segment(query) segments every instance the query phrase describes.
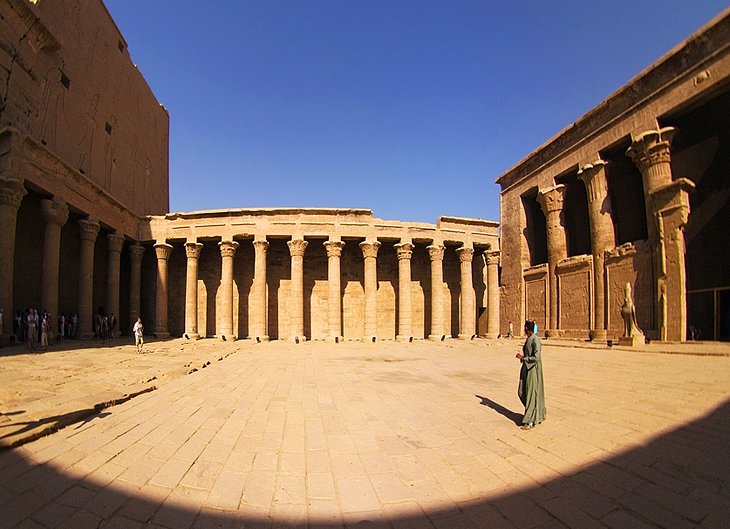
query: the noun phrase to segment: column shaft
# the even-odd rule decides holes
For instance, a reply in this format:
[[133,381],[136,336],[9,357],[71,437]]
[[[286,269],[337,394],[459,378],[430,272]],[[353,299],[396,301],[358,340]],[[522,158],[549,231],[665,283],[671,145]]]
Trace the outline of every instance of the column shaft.
[[130,275],[129,308],[130,313],[128,323],[129,331],[136,320],[141,316],[140,311],[141,272],[141,265],[144,252],[144,247],[138,244],[134,244],[129,247],[130,253]]
[[[120,270],[121,252],[125,241],[124,237],[116,234],[108,234],[108,270],[107,293],[107,312],[111,315],[113,314],[119,325],[119,310],[120,306],[119,302],[120,290]],[[110,333],[114,330],[109,328]]]
[[301,239],[297,239],[288,242],[291,258],[291,271],[290,294],[291,301],[290,310],[290,338],[296,341],[305,341],[304,330],[304,277],[303,258],[308,242]]
[[377,338],[377,291],[378,287],[377,274],[377,256],[378,250],[381,244],[379,241],[367,242],[368,241],[359,243],[364,259],[364,339],[367,341],[375,341]]
[[565,186],[561,184],[545,190],[539,190],[538,199],[546,218],[547,243],[548,247],[548,268],[549,272],[548,285],[549,293],[548,328],[545,335],[557,336],[559,324],[558,311],[558,286],[556,270],[558,261],[567,257],[567,248],[564,228],[562,224],[562,212]]
[[173,248],[173,247],[165,242],[154,244],[157,260],[157,275],[156,298],[155,330],[154,335],[158,338],[169,338],[168,323],[168,260]]
[[460,276],[461,294],[459,339],[471,339],[474,335],[476,330],[475,295],[473,283],[472,264],[474,250],[471,247],[463,246],[457,249],[460,262]]
[[605,293],[605,252],[614,246],[613,224],[610,215],[610,207],[606,207],[609,201],[605,171],[606,162],[600,159],[590,164],[585,165],[580,168],[577,176],[585,183],[588,201],[593,264],[593,311],[590,336],[592,341],[605,341],[607,337],[606,298]]
[[198,329],[198,271],[199,257],[204,244],[194,242],[187,242],[185,245],[187,261],[186,274],[185,324],[185,330],[184,337],[188,339],[195,340],[201,338]]
[[500,302],[499,279],[499,266],[500,252],[497,251],[485,253],[485,259],[487,267],[487,333],[485,337],[495,339],[500,333]]
[[443,301],[444,297],[443,282],[443,259],[445,248],[441,245],[431,245],[427,247],[431,265],[431,331],[428,339],[436,341],[441,340],[445,337],[444,324],[444,305]]
[[78,301],[78,336],[82,339],[88,339],[93,337],[92,323],[93,321],[93,281],[94,247],[100,228],[99,223],[85,220],[78,221],[80,241]]
[[342,341],[343,336],[342,329],[342,321],[341,312],[342,308],[341,293],[341,254],[345,243],[341,241],[326,241],[324,245],[326,249],[328,257],[328,325],[330,338],[336,342]]
[[267,285],[267,251],[269,244],[267,240],[263,239],[258,239],[253,242],[255,253],[254,274],[254,278],[251,290],[252,301],[251,314],[252,337],[258,341],[269,341],[267,329],[267,299],[266,295]]
[[219,323],[220,337],[224,340],[235,340],[236,338],[233,328],[233,264],[235,253],[239,243],[232,241],[223,241],[219,243],[222,261],[221,272],[221,294]]
[[398,297],[398,329],[397,340],[402,341],[412,341],[413,337],[412,328],[412,303],[411,280],[411,261],[414,245],[410,243],[400,243],[395,245],[398,259],[399,280]]
[[13,286],[14,276],[13,272],[14,264],[16,231],[18,210],[22,199],[27,193],[22,179],[0,178],[0,308],[3,308],[4,314],[2,329],[0,329],[0,335],[11,335],[13,331]]
[[68,219],[68,208],[66,204],[47,199],[42,199],[41,205],[42,216],[45,221],[45,228],[43,252],[41,288],[41,309],[45,309],[52,314],[52,317],[57,317],[58,313],[60,258],[61,229]]

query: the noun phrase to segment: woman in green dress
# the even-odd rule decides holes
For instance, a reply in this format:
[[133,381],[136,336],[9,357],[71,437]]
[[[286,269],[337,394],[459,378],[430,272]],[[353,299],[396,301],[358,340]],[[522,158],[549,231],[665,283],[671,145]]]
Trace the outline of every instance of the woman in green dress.
[[541,354],[541,343],[538,337],[534,332],[535,324],[531,319],[525,322],[524,330],[527,337],[521,351],[516,356],[522,364],[518,389],[518,396],[525,407],[525,411],[522,421],[522,430],[529,430],[546,419],[546,412]]

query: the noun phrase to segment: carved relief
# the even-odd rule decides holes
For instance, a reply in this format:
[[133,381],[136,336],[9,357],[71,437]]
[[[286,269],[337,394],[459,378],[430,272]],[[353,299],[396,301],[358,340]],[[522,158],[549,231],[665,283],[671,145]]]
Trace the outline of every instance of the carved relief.
[[412,256],[414,245],[409,243],[401,243],[394,245],[395,250],[396,248],[397,256],[398,260],[411,260]]
[[359,245],[362,251],[364,259],[373,258],[373,259],[377,258],[378,251],[381,245],[380,241],[375,241],[373,242],[361,242]]
[[223,241],[218,243],[221,255],[224,258],[228,257],[233,258],[240,243],[233,241]]
[[341,241],[326,241],[322,244],[324,244],[328,257],[340,257],[342,253],[345,243]]
[[193,242],[186,242],[185,246],[186,254],[187,259],[198,259],[203,247],[203,243]]
[[308,245],[307,241],[300,239],[296,239],[287,242],[289,249],[291,257],[303,257],[305,252]]

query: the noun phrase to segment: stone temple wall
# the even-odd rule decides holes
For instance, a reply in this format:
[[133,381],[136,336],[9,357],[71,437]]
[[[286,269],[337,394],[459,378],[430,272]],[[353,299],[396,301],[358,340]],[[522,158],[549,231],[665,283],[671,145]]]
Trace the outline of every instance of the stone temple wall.
[[501,333],[512,323],[534,318],[544,335],[589,338],[600,342],[620,337],[624,328],[620,313],[627,283],[631,286],[639,326],[649,339],[677,341],[695,339],[730,340],[730,268],[722,265],[730,259],[730,244],[726,227],[730,219],[730,195],[728,191],[730,126],[730,8],[717,17],[578,120],[496,180],[501,187]]

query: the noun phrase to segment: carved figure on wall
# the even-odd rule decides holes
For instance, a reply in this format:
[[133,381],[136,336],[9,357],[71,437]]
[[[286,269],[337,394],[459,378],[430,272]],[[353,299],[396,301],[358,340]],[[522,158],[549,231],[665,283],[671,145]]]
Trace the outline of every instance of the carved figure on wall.
[[623,304],[621,308],[621,315],[624,321],[624,337],[628,338],[643,337],[643,333],[637,324],[635,308],[631,294],[631,285],[627,281],[625,288],[625,295]]
[[100,94],[95,94],[91,99],[88,108],[84,113],[82,117],[82,122],[80,128],[84,131],[79,143],[79,148],[80,156],[78,164],[78,169],[82,172],[88,175],[91,173],[90,167],[92,158],[93,144],[93,140],[96,127],[96,116],[98,109],[100,98]]

